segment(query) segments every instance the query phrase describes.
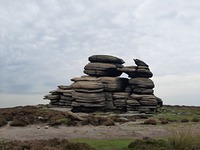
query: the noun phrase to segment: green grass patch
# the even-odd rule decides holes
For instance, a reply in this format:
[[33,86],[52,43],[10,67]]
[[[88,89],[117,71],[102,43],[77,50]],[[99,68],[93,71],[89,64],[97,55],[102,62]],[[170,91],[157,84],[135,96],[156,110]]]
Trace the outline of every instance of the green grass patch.
[[175,130],[170,137],[168,137],[161,139],[117,139],[107,140],[87,139],[77,139],[69,141],[71,142],[77,142],[86,143],[95,148],[98,150],[200,150],[200,136],[199,131],[195,132],[190,130],[178,131]]
[[102,140],[92,139],[77,139],[73,140],[70,141],[74,142],[81,142],[86,143],[98,149],[99,150],[122,150],[127,148],[130,143],[131,141],[132,143],[133,139],[115,139],[109,140],[111,139],[107,140],[101,139]]
[[168,119],[169,122],[182,122],[182,120],[186,120],[186,119],[190,121],[194,122],[196,121],[197,123],[199,119],[200,121],[200,109],[199,107],[195,107],[183,106],[182,107],[178,106],[165,106],[164,105],[163,110],[161,113],[154,115],[154,118],[158,119],[160,118],[164,118]]
[[37,108],[37,113],[47,113],[52,110],[49,110],[51,109],[46,108],[39,108],[38,110]]
[[187,114],[200,115],[200,107],[185,106],[164,106],[163,109],[167,111],[164,112],[176,113],[174,114],[178,113]]
[[145,140],[138,139],[132,142],[128,145],[128,149],[126,150],[171,150],[173,149],[170,145],[166,140],[158,139],[151,139]]

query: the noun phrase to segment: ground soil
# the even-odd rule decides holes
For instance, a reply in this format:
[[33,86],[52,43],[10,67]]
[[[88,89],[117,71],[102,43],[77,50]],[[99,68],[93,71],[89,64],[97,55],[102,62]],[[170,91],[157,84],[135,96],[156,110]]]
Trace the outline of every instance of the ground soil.
[[61,138],[68,139],[80,139],[84,138],[91,139],[111,139],[134,138],[138,138],[149,137],[154,138],[165,137],[176,131],[181,130],[187,130],[196,131],[196,130],[200,131],[200,123],[172,123],[165,125],[145,125],[141,124],[141,120],[134,122],[127,122],[122,124],[116,123],[116,125],[114,126],[95,126],[89,125],[77,127],[57,126],[59,127],[50,127],[47,129],[45,129],[46,124],[35,125],[31,125],[24,127],[12,127],[8,125],[4,126],[0,128],[0,140],[4,139],[9,140],[21,140],[44,139]]

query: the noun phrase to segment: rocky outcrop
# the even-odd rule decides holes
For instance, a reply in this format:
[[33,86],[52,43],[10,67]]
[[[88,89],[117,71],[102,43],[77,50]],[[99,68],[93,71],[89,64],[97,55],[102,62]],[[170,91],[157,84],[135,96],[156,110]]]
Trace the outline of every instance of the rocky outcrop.
[[44,99],[49,99],[50,101],[50,105],[54,106],[67,107],[71,108],[72,102],[74,100],[72,96],[72,92],[73,94],[74,90],[72,90],[71,86],[59,85],[57,89],[58,90],[54,90],[49,92],[50,94],[44,96]]
[[[105,55],[94,55],[89,57],[89,63],[85,66],[83,72],[87,75],[70,79],[73,83],[69,86],[60,85],[57,90],[51,91],[50,90],[50,94],[44,96],[44,98],[50,100],[50,104],[54,106],[65,107],[71,107],[72,111],[76,111],[80,112],[85,111],[89,112],[100,111],[134,111],[147,113],[151,113],[155,112],[158,108],[162,106],[162,100],[154,95],[153,89],[155,85],[151,79],[150,79],[153,75],[146,63],[138,59],[134,59],[136,66],[123,66],[124,62],[122,59],[113,56]],[[123,78],[119,76],[123,73],[126,73],[130,78]]]

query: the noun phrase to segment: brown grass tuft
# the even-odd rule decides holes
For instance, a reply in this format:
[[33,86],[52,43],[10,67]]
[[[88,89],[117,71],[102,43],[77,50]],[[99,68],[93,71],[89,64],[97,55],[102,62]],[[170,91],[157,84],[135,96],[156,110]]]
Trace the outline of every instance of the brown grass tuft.
[[146,119],[148,120],[144,121],[144,124],[149,125],[156,125],[157,123],[156,119],[153,118],[149,118],[151,119]]

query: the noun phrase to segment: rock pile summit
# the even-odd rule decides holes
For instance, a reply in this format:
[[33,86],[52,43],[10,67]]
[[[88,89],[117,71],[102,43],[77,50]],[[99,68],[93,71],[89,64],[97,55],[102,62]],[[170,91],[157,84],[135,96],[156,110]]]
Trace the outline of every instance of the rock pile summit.
[[[71,81],[74,82],[70,85],[59,85],[57,90],[50,91],[49,94],[44,96],[44,99],[50,99],[50,106],[55,107],[67,107],[72,108],[72,111],[77,112],[84,112],[107,111],[122,111],[126,112],[127,111],[143,113],[153,113],[157,111],[162,105],[162,100],[154,95],[154,90],[153,92],[154,84],[150,78],[154,75],[153,74],[146,63],[138,59],[134,59],[136,66],[122,66],[125,62],[121,59],[113,56],[105,55],[94,55],[89,57],[89,63],[85,66],[83,71],[86,75],[79,77],[72,78]],[[129,78],[120,77],[121,73],[126,73]]]

